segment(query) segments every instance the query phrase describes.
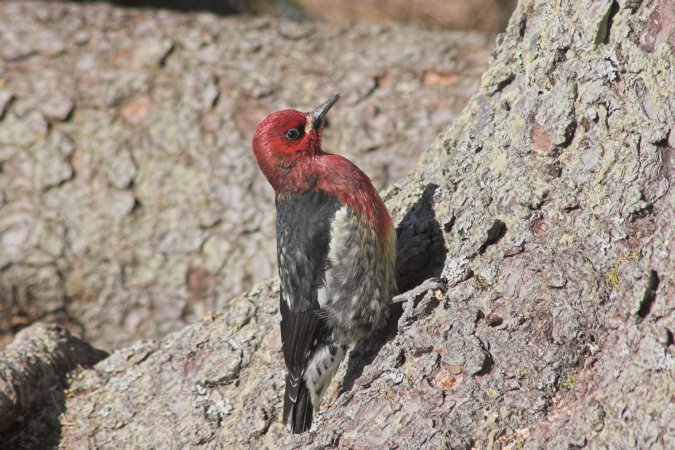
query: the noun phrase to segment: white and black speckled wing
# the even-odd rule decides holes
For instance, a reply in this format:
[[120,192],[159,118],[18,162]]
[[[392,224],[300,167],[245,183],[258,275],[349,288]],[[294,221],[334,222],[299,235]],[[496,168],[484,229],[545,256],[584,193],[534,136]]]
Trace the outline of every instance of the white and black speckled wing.
[[311,426],[313,410],[310,395],[305,384],[304,372],[319,342],[325,340],[330,332],[320,314],[319,291],[324,291],[326,261],[331,233],[330,227],[335,213],[341,206],[337,198],[318,192],[311,191],[291,195],[277,202],[277,250],[281,287],[280,309],[282,318],[281,330],[284,358],[288,370],[283,415],[284,423],[289,424],[294,432],[303,432]]

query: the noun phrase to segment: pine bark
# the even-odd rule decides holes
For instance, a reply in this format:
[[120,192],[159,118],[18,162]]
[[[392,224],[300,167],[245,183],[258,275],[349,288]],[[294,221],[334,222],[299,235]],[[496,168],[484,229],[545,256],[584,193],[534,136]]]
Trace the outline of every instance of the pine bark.
[[360,342],[352,352],[311,432],[292,437],[280,422],[284,374],[278,329],[278,282],[271,280],[230,301],[218,312],[159,341],[143,342],[114,353],[71,384],[59,445],[63,448],[179,447],[206,448],[519,448],[675,448],[674,359],[675,304],[674,199],[672,194],[675,109],[675,40],[672,1],[613,1],[527,0],[520,2],[498,44],[480,88],[460,115],[423,155],[414,173],[385,191],[384,197],[398,224],[399,286],[405,291],[391,328]]
[[63,390],[67,381],[67,375],[76,369],[80,370],[93,365],[106,357],[107,353],[96,349],[73,336],[65,329],[57,325],[49,325],[37,323],[19,332],[13,342],[0,353],[0,433],[9,430],[12,425],[39,406],[60,400],[63,404]]

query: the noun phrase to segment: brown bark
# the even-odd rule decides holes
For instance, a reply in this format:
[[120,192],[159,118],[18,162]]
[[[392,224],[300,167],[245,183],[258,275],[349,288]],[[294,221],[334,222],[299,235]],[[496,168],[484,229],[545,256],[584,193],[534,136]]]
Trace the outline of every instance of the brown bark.
[[481,30],[487,32],[498,32],[503,31],[517,0],[351,0],[331,1],[309,0],[249,0],[245,2],[234,0],[112,0],[113,4],[138,7],[168,8],[186,11],[211,11],[218,14],[267,14],[297,21],[308,20],[343,23],[348,22],[387,24],[401,23],[458,30]]
[[396,217],[399,234],[399,280],[402,287],[414,287],[428,277],[441,276],[441,285],[431,284],[407,294],[399,319],[387,331],[358,343],[343,368],[342,385],[317,417],[312,432],[291,437],[279,422],[283,376],[277,321],[278,283],[269,281],[230,301],[216,314],[156,342],[142,343],[114,353],[73,383],[60,444],[64,448],[174,447],[363,448],[542,448],[675,448],[674,372],[675,282],[673,173],[675,68],[672,1],[619,2],[529,0],[520,3],[498,45],[480,89],[462,113],[424,154],[414,174],[385,191],[386,202]]
[[338,22],[348,21],[385,24],[398,23],[414,24],[451,29],[466,29],[481,30],[491,32],[500,32],[505,28],[510,15],[517,3],[513,0],[475,0],[469,1],[451,0],[345,0],[338,2],[328,2],[317,0],[298,0],[297,3],[301,5],[309,16],[325,21]]

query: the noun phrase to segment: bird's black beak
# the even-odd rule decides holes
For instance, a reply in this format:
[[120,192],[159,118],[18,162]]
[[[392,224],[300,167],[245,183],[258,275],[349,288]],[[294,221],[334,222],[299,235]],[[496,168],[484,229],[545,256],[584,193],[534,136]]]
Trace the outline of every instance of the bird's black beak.
[[337,101],[340,97],[340,94],[337,94],[329,99],[321,105],[312,111],[307,114],[309,124],[308,130],[318,130],[323,125],[325,116],[330,109]]

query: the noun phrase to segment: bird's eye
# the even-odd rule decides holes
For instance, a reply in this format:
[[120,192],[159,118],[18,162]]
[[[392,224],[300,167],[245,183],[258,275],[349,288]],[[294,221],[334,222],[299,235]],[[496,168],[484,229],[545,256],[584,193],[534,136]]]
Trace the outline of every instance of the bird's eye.
[[295,140],[299,138],[301,134],[299,130],[296,128],[292,128],[288,130],[287,130],[285,134],[285,137],[290,140]]

